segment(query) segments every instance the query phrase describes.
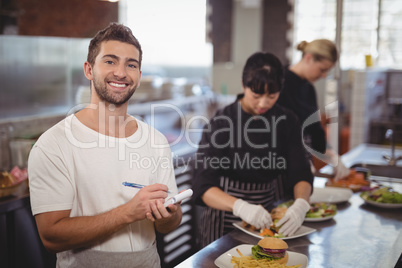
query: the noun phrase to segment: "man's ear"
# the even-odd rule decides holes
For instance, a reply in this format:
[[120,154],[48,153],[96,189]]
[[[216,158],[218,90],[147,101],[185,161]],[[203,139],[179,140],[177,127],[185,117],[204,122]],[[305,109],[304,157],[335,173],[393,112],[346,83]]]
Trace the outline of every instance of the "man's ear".
[[92,67],[88,61],[87,60],[84,64],[84,73],[87,79],[89,80],[93,80],[93,71]]

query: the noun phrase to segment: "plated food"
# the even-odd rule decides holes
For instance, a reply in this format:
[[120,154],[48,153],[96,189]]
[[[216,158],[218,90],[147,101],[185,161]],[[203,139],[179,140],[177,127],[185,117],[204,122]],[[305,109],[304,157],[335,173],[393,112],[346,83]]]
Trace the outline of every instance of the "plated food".
[[[318,202],[316,203],[310,203],[310,207],[311,206],[309,210],[306,214],[305,219],[306,222],[310,222],[323,221],[331,219],[335,216],[337,212],[337,208],[336,204],[327,203],[323,202]],[[275,219],[279,219],[283,217],[283,216],[286,212],[287,208],[291,206],[294,202],[294,200],[290,200],[281,204],[276,208],[272,210],[271,216],[275,224]]]
[[[290,206],[293,204],[294,200],[289,200],[289,201],[282,203],[272,210],[270,214],[273,222],[270,228],[259,229],[252,225],[244,221],[233,223],[234,226],[247,233],[257,237],[270,237],[286,239],[296,238],[302,236],[306,235],[317,230],[305,226],[301,226],[292,236],[285,236],[279,232],[280,226],[277,226],[277,222],[285,215],[288,208]],[[331,219],[336,213],[336,205],[332,204],[319,203],[317,204],[312,204],[311,208],[306,214],[305,221],[322,221]]]
[[[229,250],[218,257],[214,262],[215,265],[221,268],[247,268],[251,267],[272,268],[307,268],[308,262],[307,256],[299,253],[293,252],[287,250],[288,247],[286,243],[278,238],[264,238],[259,241],[257,245],[245,244],[239,245]],[[269,252],[270,257],[256,257],[252,254],[261,254],[256,251],[263,252],[265,248]],[[277,250],[280,251],[280,254],[273,252]],[[272,255],[278,256],[280,257],[272,257]],[[280,243],[276,240],[281,240]],[[278,247],[281,249],[274,249]],[[266,253],[260,253],[263,255]]]
[[378,187],[380,188],[375,188],[368,191],[365,191],[360,194],[361,198],[368,204],[379,207],[384,208],[401,208],[402,206],[402,194],[396,191],[389,187]]
[[289,257],[287,251],[288,246],[286,242],[279,238],[270,237],[266,237],[262,239],[256,244],[252,248],[252,254],[254,259],[258,260],[263,259],[261,260],[266,260],[270,262],[276,262],[282,264],[286,264]]
[[322,203],[311,203],[311,207],[309,211],[306,214],[306,216],[305,221],[309,222],[322,221],[329,220],[333,218],[336,215],[337,211],[337,207],[335,204],[331,204],[320,202]]
[[[281,236],[280,238],[284,240],[288,240],[293,239],[307,235],[316,231],[316,229],[305,226],[302,225],[293,235],[284,237],[285,236]],[[263,236],[260,234],[262,233],[261,230],[251,229],[244,227],[242,221],[237,222],[233,223],[233,227],[234,226],[240,230],[250,235],[261,239]],[[276,236],[273,237],[279,237],[278,235]]]
[[370,185],[370,181],[366,180],[366,175],[368,175],[364,173],[354,169],[350,169],[350,174],[344,178],[338,180],[334,180],[333,178],[328,179],[328,180],[325,185],[328,186],[337,187],[348,188],[352,190],[353,192],[357,192],[361,191],[362,187],[366,187]]

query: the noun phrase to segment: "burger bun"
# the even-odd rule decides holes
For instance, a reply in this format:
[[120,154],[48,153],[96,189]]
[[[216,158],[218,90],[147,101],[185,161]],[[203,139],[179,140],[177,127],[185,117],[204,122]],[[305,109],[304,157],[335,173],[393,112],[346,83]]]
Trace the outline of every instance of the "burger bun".
[[258,242],[258,245],[263,248],[272,249],[287,249],[288,247],[287,243],[283,240],[279,238],[271,237],[265,237]]

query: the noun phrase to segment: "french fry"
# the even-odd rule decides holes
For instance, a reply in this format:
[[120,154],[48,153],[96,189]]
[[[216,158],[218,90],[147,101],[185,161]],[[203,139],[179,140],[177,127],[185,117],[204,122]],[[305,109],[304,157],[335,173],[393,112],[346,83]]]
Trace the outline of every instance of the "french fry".
[[231,260],[232,261],[230,262],[235,264],[234,268],[296,268],[301,267],[301,264],[297,265],[287,266],[286,264],[282,264],[265,259],[261,259],[257,260],[255,259],[251,256],[244,256],[239,249],[236,249],[236,250],[240,256],[241,257],[232,256]]
[[241,250],[237,249],[236,250],[241,257],[245,256],[239,251]]

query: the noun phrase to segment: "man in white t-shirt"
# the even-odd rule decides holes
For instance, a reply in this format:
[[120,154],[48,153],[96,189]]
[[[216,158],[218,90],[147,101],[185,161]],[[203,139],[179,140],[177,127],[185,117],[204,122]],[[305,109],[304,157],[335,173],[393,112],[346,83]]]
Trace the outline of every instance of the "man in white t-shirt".
[[[32,209],[43,244],[49,251],[57,253],[57,267],[160,267],[160,260],[156,250],[155,231],[166,233],[175,229],[181,223],[182,213],[179,205],[170,205],[166,209],[163,204],[167,196],[178,193],[169,146],[165,137],[155,129],[127,114],[128,101],[140,83],[142,53],[141,46],[128,27],[113,22],[91,40],[87,60],[84,64],[85,75],[91,82],[91,100],[89,105],[75,114],[69,116],[45,132],[34,145],[29,157],[30,193]],[[122,186],[123,181],[138,183],[146,186],[140,189]]]

